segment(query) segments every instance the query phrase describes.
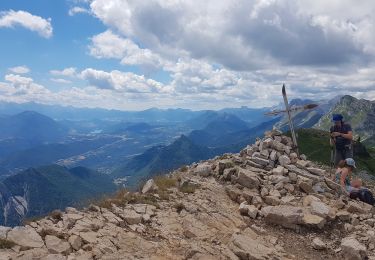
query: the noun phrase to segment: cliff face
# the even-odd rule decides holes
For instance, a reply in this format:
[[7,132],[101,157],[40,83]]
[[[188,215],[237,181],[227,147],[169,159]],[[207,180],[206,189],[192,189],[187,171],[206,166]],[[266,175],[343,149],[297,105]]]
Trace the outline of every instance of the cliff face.
[[69,207],[63,212],[53,212],[48,217],[32,222],[25,226],[12,228],[0,227],[0,259],[328,259],[362,259],[375,257],[375,232],[372,206],[340,196],[340,187],[329,180],[327,171],[307,160],[303,154],[299,159],[291,147],[291,140],[277,132],[269,132],[263,140],[259,140],[253,145],[247,147],[238,154],[228,154],[180,169],[166,176],[147,181],[141,192],[135,193],[120,192],[115,196],[81,211]]

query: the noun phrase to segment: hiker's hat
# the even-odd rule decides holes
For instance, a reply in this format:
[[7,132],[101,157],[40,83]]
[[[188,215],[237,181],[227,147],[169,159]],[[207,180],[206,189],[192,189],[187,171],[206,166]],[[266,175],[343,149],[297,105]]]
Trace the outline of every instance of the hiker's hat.
[[333,119],[332,117],[333,121],[342,121],[343,120],[343,116],[340,114],[333,114]]
[[351,166],[355,168],[357,168],[355,163],[354,159],[350,158],[346,158],[348,159],[345,159],[347,165]]

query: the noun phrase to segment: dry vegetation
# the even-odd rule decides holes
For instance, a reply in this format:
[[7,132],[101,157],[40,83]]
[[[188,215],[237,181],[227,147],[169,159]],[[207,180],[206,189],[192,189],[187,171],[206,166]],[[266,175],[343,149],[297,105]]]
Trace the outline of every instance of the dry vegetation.
[[0,238],[0,249],[9,249],[16,245],[14,242],[4,239]]

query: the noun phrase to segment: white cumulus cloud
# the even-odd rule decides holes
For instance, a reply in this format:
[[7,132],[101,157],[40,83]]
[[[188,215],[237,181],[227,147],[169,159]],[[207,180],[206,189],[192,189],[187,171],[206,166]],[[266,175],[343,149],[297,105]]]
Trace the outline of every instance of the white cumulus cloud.
[[8,70],[14,73],[19,74],[26,74],[30,72],[30,69],[26,66],[22,65],[24,66],[18,66],[10,68]]
[[6,11],[0,12],[0,27],[5,27],[12,28],[16,26],[20,26],[30,30],[36,32],[41,36],[45,38],[52,38],[53,30],[51,23],[51,18],[45,19],[39,16],[33,15],[28,12],[24,11],[18,11],[10,10]]
[[73,77],[75,77],[77,75],[76,68],[72,67],[68,67],[70,68],[66,68],[62,70],[50,70],[50,74],[54,75],[55,76]]

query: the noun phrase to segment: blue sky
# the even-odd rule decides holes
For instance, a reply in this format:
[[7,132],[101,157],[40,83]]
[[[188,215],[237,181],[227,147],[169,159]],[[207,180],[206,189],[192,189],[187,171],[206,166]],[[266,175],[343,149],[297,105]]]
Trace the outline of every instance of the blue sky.
[[138,110],[153,107],[180,107],[198,109],[247,106],[254,107],[270,106],[280,102],[280,88],[282,83],[286,83],[291,98],[308,98],[313,99],[330,98],[340,94],[350,94],[360,98],[375,99],[375,19],[373,15],[375,8],[373,1],[334,0],[330,1],[242,0],[203,1],[165,0],[132,1],[119,0],[1,0],[0,8],[0,101],[17,102],[35,101],[39,103]]

